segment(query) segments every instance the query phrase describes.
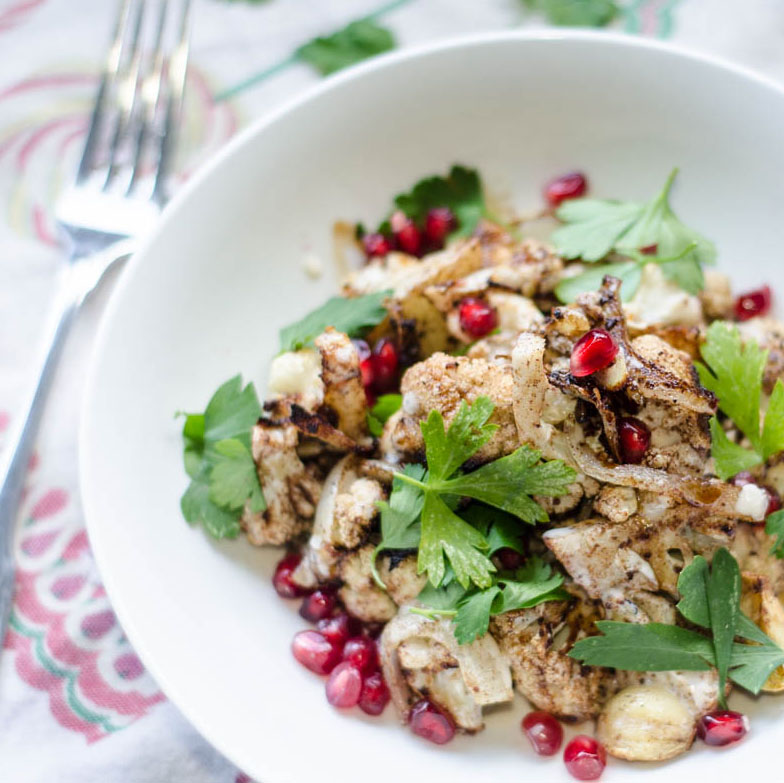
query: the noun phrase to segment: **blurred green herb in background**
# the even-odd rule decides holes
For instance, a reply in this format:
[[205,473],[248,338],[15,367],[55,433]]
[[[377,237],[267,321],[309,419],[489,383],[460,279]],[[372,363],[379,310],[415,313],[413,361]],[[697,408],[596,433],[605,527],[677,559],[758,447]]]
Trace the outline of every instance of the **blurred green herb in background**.
[[551,24],[562,26],[602,27],[608,25],[620,12],[619,6],[612,0],[521,0],[529,10],[543,14]]

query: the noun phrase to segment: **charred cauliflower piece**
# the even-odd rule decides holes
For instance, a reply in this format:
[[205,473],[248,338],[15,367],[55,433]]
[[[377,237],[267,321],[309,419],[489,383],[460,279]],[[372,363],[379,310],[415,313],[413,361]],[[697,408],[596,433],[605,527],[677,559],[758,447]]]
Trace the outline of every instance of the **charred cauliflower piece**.
[[324,385],[324,402],[337,416],[337,428],[358,443],[368,440],[369,436],[367,425],[367,401],[359,367],[359,356],[355,347],[347,335],[329,328],[315,339],[315,343],[321,355],[322,363],[322,377]]
[[403,399],[401,411],[387,422],[383,441],[389,444],[390,450],[410,457],[423,451],[424,447],[419,422],[427,417],[432,410],[440,410],[447,428],[464,400],[470,405],[480,396],[489,396],[495,407],[490,421],[499,427],[491,439],[471,460],[477,464],[487,462],[514,451],[519,445],[512,407],[514,383],[511,372],[482,360],[437,353],[407,370],[402,379],[401,388]]
[[[511,666],[515,688],[537,708],[551,713],[561,719],[576,722],[595,717],[611,691],[613,678],[608,671],[597,667],[586,667],[567,655],[570,644],[583,635],[582,622],[577,623],[569,616],[567,603],[562,602],[548,602],[534,608],[508,612],[491,618],[490,632]],[[556,642],[562,631],[569,631],[569,637],[566,646],[559,646]],[[569,627],[570,619],[574,627]]]
[[252,453],[257,469],[267,506],[266,510],[259,513],[244,511],[241,522],[250,542],[256,546],[284,544],[300,536],[309,528],[321,493],[321,484],[308,470],[297,454],[299,436],[296,428],[290,424],[278,424],[261,419],[252,431]]
[[341,559],[338,567],[339,577],[343,583],[339,590],[339,596],[349,613],[364,622],[373,623],[383,623],[394,617],[397,611],[397,606],[388,593],[377,586],[373,578],[371,567],[373,553],[375,548],[371,543],[347,554]]
[[303,559],[293,575],[295,581],[304,587],[313,588],[321,582],[329,582],[338,576],[338,564],[348,551],[356,549],[365,541],[378,514],[377,501],[386,499],[386,491],[379,481],[361,475],[363,460],[351,455],[340,460],[331,470],[324,484],[316,510],[312,533],[304,552]]
[[468,733],[476,732],[483,727],[482,706],[512,701],[513,695],[510,671],[493,638],[487,635],[470,644],[458,645],[448,620],[432,620],[410,613],[403,609],[385,627],[379,641],[380,657],[383,673],[390,690],[391,697],[401,721],[406,721],[411,706],[423,697],[431,699],[452,716],[457,727]]

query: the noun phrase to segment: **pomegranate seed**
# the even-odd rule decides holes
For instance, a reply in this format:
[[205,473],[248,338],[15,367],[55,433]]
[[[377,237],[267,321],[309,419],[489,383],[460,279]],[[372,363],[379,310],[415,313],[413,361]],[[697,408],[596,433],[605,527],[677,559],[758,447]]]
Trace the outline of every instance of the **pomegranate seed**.
[[641,462],[650,444],[651,436],[650,430],[645,423],[634,417],[622,417],[619,422],[618,427],[621,457],[624,463],[631,464],[637,464]]
[[598,780],[606,765],[606,750],[596,739],[586,735],[577,735],[566,746],[563,756],[566,767],[572,776],[579,780]]
[[442,248],[449,233],[455,228],[456,224],[455,216],[451,209],[444,207],[430,209],[426,216],[425,229],[425,236],[429,244],[436,248]]
[[393,342],[387,339],[381,339],[375,344],[371,358],[372,364],[372,390],[377,393],[382,393],[393,391],[397,388],[399,359],[397,349]]
[[551,756],[556,754],[560,748],[563,740],[563,730],[561,725],[550,713],[539,711],[534,711],[527,714],[522,720],[522,728],[537,754],[545,756]]
[[514,549],[506,547],[497,551],[495,554],[504,570],[515,570],[523,566],[525,562],[525,557]]
[[559,206],[564,200],[582,196],[586,193],[588,185],[586,177],[581,172],[570,172],[547,183],[544,189],[544,195],[545,199],[550,206],[555,207]]
[[741,713],[727,710],[719,710],[704,715],[698,723],[697,732],[699,737],[707,744],[713,746],[725,746],[739,741],[745,736],[749,729],[748,718]]
[[782,500],[780,496],[776,491],[769,487],[763,485],[763,489],[768,493],[769,501],[766,513],[766,517],[782,508]]
[[294,598],[301,597],[308,594],[308,590],[295,583],[292,579],[292,575],[301,562],[301,555],[298,553],[289,553],[277,564],[273,577],[273,585],[278,595],[284,598]]
[[360,361],[359,366],[363,385],[366,390],[372,388],[374,382],[373,361],[370,357]]
[[343,661],[351,663],[364,674],[370,673],[377,668],[378,662],[376,644],[374,640],[363,636],[357,636],[346,641],[343,651]]
[[615,359],[618,353],[618,347],[610,334],[602,329],[593,329],[581,337],[573,347],[570,359],[570,369],[573,376],[578,377],[585,377],[609,366]]
[[413,732],[423,738],[440,745],[448,743],[455,735],[455,727],[451,718],[439,709],[431,702],[427,700],[421,700],[412,707],[409,716],[409,724]]
[[654,244],[648,245],[640,248],[639,252],[644,255],[655,255],[658,250],[658,244]]
[[756,480],[752,474],[748,471],[741,471],[734,476],[730,482],[736,486],[741,487],[750,484],[757,484]]
[[362,675],[359,669],[349,662],[342,662],[333,669],[326,684],[326,695],[329,703],[338,708],[350,708],[358,704],[362,688]]
[[375,672],[365,678],[359,700],[359,707],[366,713],[370,715],[381,715],[390,699],[390,694],[381,672]]
[[496,310],[482,300],[472,297],[467,297],[460,302],[459,309],[459,320],[461,329],[475,339],[481,338],[497,327],[498,319]]
[[396,243],[400,250],[411,255],[419,256],[421,252],[422,240],[422,235],[412,219],[406,217],[404,213],[398,211],[391,216],[390,221]]
[[336,602],[334,593],[328,590],[318,589],[304,599],[301,605],[299,612],[300,616],[309,621],[314,623],[330,616],[335,608]]
[[328,641],[342,650],[343,646],[349,638],[359,632],[358,624],[345,613],[341,613],[332,617],[322,619],[317,622],[317,629]]
[[744,321],[757,316],[761,316],[768,313],[772,304],[772,293],[770,287],[766,285],[762,287],[742,294],[736,299],[734,308],[737,320]]
[[296,660],[312,672],[323,675],[330,673],[340,662],[341,650],[339,646],[331,642],[322,634],[317,631],[306,630],[297,633],[292,642],[292,652]]
[[365,254],[369,258],[384,256],[392,250],[392,244],[391,239],[379,233],[371,233],[365,235],[362,239],[362,243]]

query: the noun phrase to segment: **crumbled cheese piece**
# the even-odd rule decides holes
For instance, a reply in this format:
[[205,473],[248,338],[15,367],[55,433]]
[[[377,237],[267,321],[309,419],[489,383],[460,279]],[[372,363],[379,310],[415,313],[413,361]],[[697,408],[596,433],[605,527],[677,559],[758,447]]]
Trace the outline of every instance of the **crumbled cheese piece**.
[[756,521],[764,520],[769,501],[768,493],[762,488],[754,484],[746,484],[741,489],[736,504],[736,512],[740,515],[748,516]]
[[323,263],[321,258],[314,253],[310,252],[303,257],[303,267],[306,274],[311,278],[316,279],[320,278],[323,272]]
[[324,388],[321,376],[322,364],[320,354],[316,351],[309,348],[294,352],[286,352],[276,357],[272,362],[270,369],[269,392],[274,395],[288,396],[297,394],[307,397],[323,398]]

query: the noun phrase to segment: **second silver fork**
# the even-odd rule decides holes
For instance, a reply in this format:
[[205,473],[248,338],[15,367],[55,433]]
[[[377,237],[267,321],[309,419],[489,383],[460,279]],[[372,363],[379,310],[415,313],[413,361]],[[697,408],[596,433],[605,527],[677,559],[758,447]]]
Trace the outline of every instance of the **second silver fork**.
[[189,46],[189,16],[191,0],[149,2],[145,0],[122,0],[90,121],[89,129],[74,183],[55,204],[55,216],[68,260],[62,266],[44,340],[44,349],[35,368],[35,379],[24,403],[14,418],[16,425],[5,443],[0,464],[0,644],[4,636],[13,599],[14,574],[13,537],[25,476],[43,408],[63,342],[83,302],[115,261],[130,254],[137,240],[152,228],[166,199],[166,190],[185,85]]

